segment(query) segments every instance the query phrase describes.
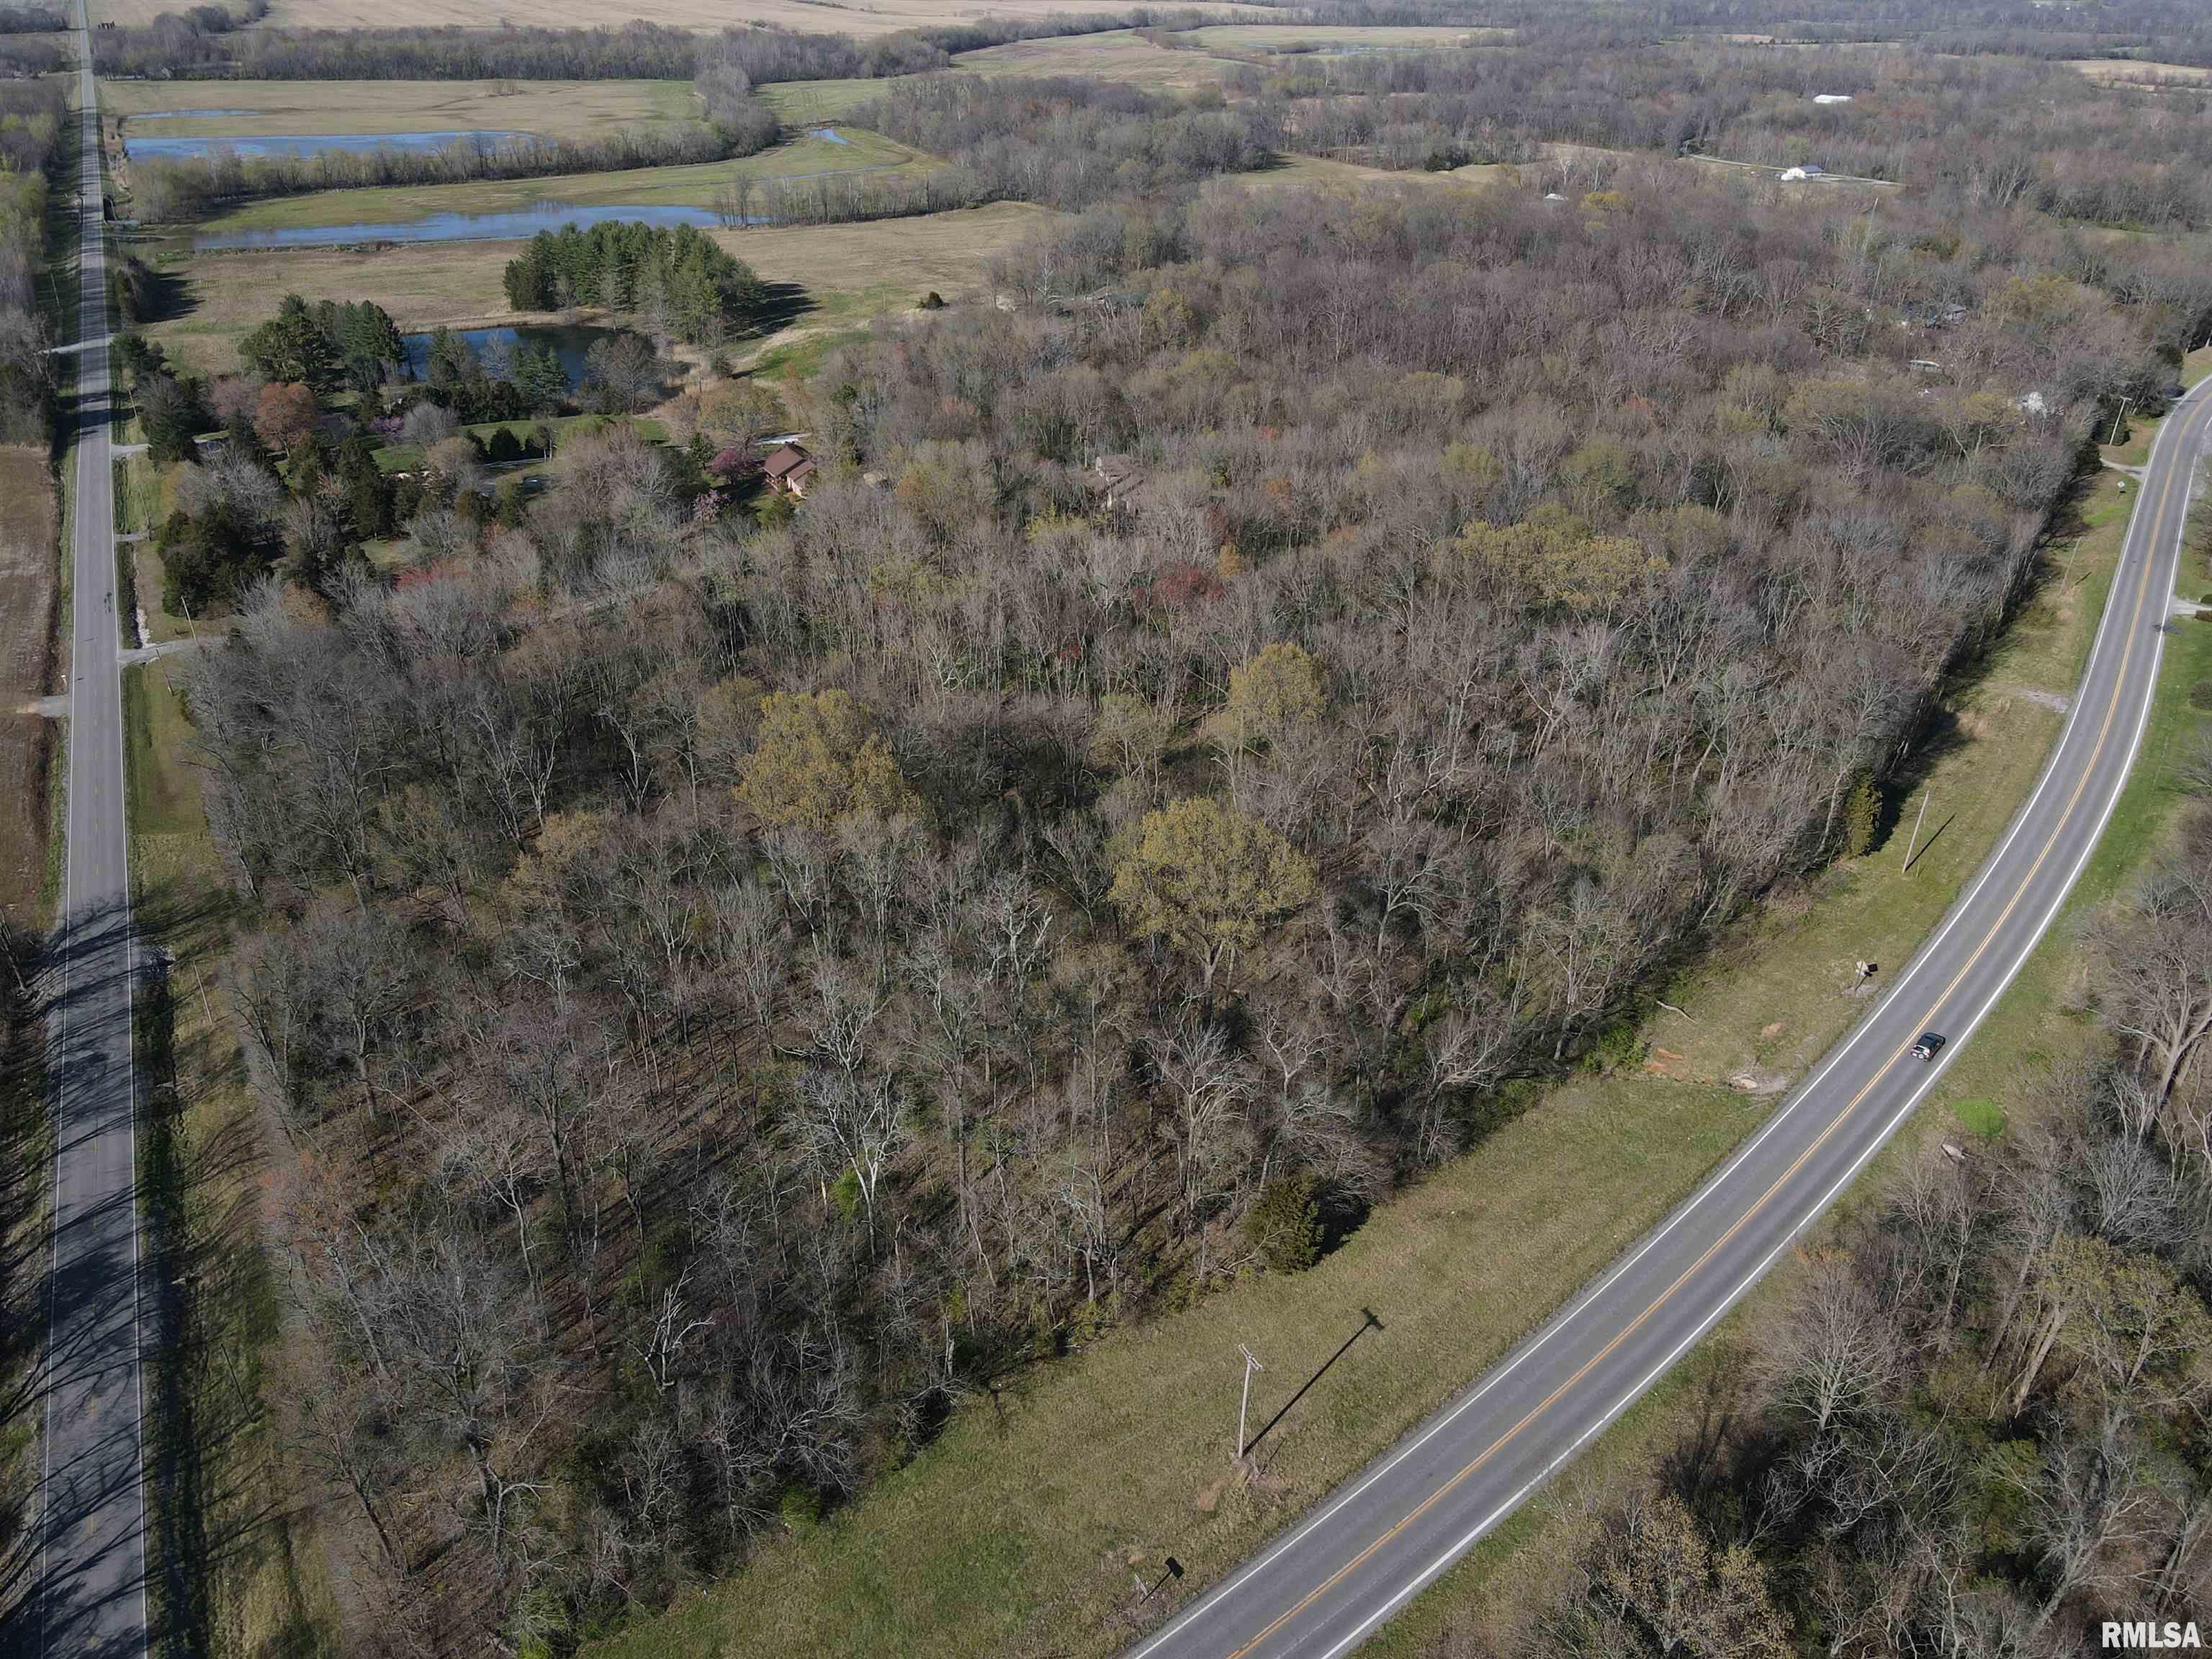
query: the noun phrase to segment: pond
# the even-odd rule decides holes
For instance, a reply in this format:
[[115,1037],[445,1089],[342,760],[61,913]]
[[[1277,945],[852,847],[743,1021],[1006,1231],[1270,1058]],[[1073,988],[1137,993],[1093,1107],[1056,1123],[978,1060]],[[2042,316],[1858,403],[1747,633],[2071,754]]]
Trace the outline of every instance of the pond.
[[536,142],[534,135],[504,130],[468,130],[421,132],[197,137],[126,137],[126,149],[132,157],[179,160],[203,159],[227,151],[241,157],[306,156],[327,153],[368,153],[380,149],[432,152],[456,143],[476,143],[490,149]]
[[499,212],[434,214],[416,220],[386,223],[356,222],[325,225],[283,228],[194,235],[194,252],[348,245],[385,241],[404,242],[479,240],[520,240],[571,223],[584,228],[602,222],[640,222],[663,228],[685,225],[705,228],[720,228],[726,221],[714,209],[667,204],[578,204],[544,202],[532,208]]
[[[589,325],[554,325],[478,328],[451,331],[481,361],[489,353],[519,346],[552,350],[559,360],[568,386],[572,389],[581,384],[588,350],[598,341],[613,337],[621,331]],[[408,374],[419,380],[426,375],[432,337],[428,331],[402,335]]]

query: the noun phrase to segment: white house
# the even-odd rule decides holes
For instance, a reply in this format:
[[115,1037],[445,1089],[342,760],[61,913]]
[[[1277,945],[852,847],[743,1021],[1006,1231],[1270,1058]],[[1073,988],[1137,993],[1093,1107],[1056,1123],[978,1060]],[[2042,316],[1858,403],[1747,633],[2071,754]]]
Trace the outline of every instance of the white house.
[[1820,94],[1814,95],[1813,101],[1817,105],[1825,106],[1847,104],[1853,100],[1850,94]]

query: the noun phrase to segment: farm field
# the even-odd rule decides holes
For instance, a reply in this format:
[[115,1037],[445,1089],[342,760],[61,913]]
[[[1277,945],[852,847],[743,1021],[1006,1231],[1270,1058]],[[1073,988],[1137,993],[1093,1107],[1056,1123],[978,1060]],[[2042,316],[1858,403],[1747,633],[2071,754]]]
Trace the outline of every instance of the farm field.
[[58,575],[52,484],[44,452],[29,447],[0,447],[0,913],[33,926],[45,864],[46,800],[39,782],[47,751],[48,722],[21,707],[46,692]]
[[[106,81],[100,84],[102,113],[119,121],[131,136],[174,137],[497,130],[529,132],[559,140],[598,137],[619,130],[689,123],[697,116],[690,84],[682,81],[459,82]],[[166,112],[204,110],[204,117]],[[165,119],[145,120],[154,112],[164,112]]]
[[[183,280],[187,310],[145,331],[181,366],[201,374],[234,371],[236,338],[267,318],[278,297],[294,291],[310,300],[373,300],[409,331],[514,322],[501,286],[501,270],[518,248],[512,241],[410,244],[380,251],[319,248],[188,256],[168,267]],[[950,299],[978,281],[987,259],[1053,216],[1048,210],[1019,204],[999,204],[975,210],[857,224],[711,232],[715,240],[769,281],[802,288],[810,307],[762,344],[787,345],[833,327],[851,326],[882,308],[911,306],[933,288]]]
[[[485,27],[494,22],[558,27],[596,27],[636,19],[668,27],[713,31],[757,21],[805,32],[833,32],[866,37],[914,28],[976,21],[987,17],[1042,18],[1052,15],[1119,15],[1128,10],[1127,0],[637,0],[615,12],[586,0],[530,0],[490,13],[464,0],[277,0],[265,21],[278,27]],[[158,13],[177,9],[173,0],[89,0],[92,19],[125,26],[149,24]],[[1201,9],[1219,16],[1267,16],[1266,8],[1224,3]]]
[[359,224],[398,224],[441,215],[475,215],[526,210],[548,203],[578,205],[711,206],[718,191],[738,178],[793,179],[822,174],[924,169],[928,159],[874,133],[855,129],[837,140],[810,135],[753,156],[711,163],[451,185],[329,191],[258,202],[204,223],[200,231],[212,235]]
[[2096,81],[2106,83],[2203,82],[2212,79],[2212,69],[2198,66],[2140,60],[2107,59],[2069,60],[2066,65]]

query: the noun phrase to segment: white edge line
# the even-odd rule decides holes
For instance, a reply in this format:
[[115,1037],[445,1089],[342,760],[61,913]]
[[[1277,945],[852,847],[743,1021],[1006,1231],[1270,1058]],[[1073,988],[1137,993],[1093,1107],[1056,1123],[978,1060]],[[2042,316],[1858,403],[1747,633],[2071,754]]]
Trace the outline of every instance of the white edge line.
[[[2162,606],[2154,624],[2151,670],[2136,716],[2127,761],[2082,851],[2027,941],[1942,1059],[1844,1172],[1808,1212],[1794,1222],[1775,1246],[1676,1346],[1538,1473],[1341,1640],[1322,1655],[1320,1659],[1338,1659],[1446,1569],[1643,1395],[1722,1318],[1767,1271],[1801,1232],[1824,1212],[1913,1112],[2036,952],[2094,853],[2132,775],[2155,697],[2168,611]],[[2189,496],[2185,492],[2182,520],[2185,528]],[[2165,583],[2170,600],[2174,577]]]
[[[1938,927],[1920,946],[1887,992],[1765,1124],[1629,1255],[1580,1291],[1522,1346],[1480,1381],[1480,1384],[1297,1528],[1181,1611],[1144,1644],[1127,1652],[1125,1659],[1145,1659],[1198,1615],[1218,1608],[1250,1580],[1449,1425],[1540,1351],[1692,1214],[1816,1091],[1823,1080],[1905,990],[1978,896],[2054,778],[2083,702],[2078,696],[2074,698],[2033,791],[2017,811],[2007,833]],[[2081,677],[2087,681],[2104,647],[2115,609],[2109,594]],[[2179,415],[2212,379],[2185,390],[2167,413]],[[2146,469],[2148,474],[2169,433],[2186,422],[2162,423]],[[2126,542],[2134,540],[2133,509],[2119,563],[2125,563]]]

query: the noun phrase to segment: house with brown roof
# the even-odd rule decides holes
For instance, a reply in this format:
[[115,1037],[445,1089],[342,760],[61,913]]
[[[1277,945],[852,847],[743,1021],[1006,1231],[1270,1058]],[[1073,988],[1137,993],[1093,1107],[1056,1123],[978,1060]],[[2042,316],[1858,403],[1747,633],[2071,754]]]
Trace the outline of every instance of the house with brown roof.
[[1125,507],[1144,483],[1144,477],[1134,458],[1126,454],[1101,454],[1095,459],[1090,477],[1085,481],[1095,495],[1100,497],[1102,505],[1109,510]]
[[763,465],[763,472],[770,488],[777,492],[803,499],[817,470],[815,461],[796,444],[786,443],[773,453]]

